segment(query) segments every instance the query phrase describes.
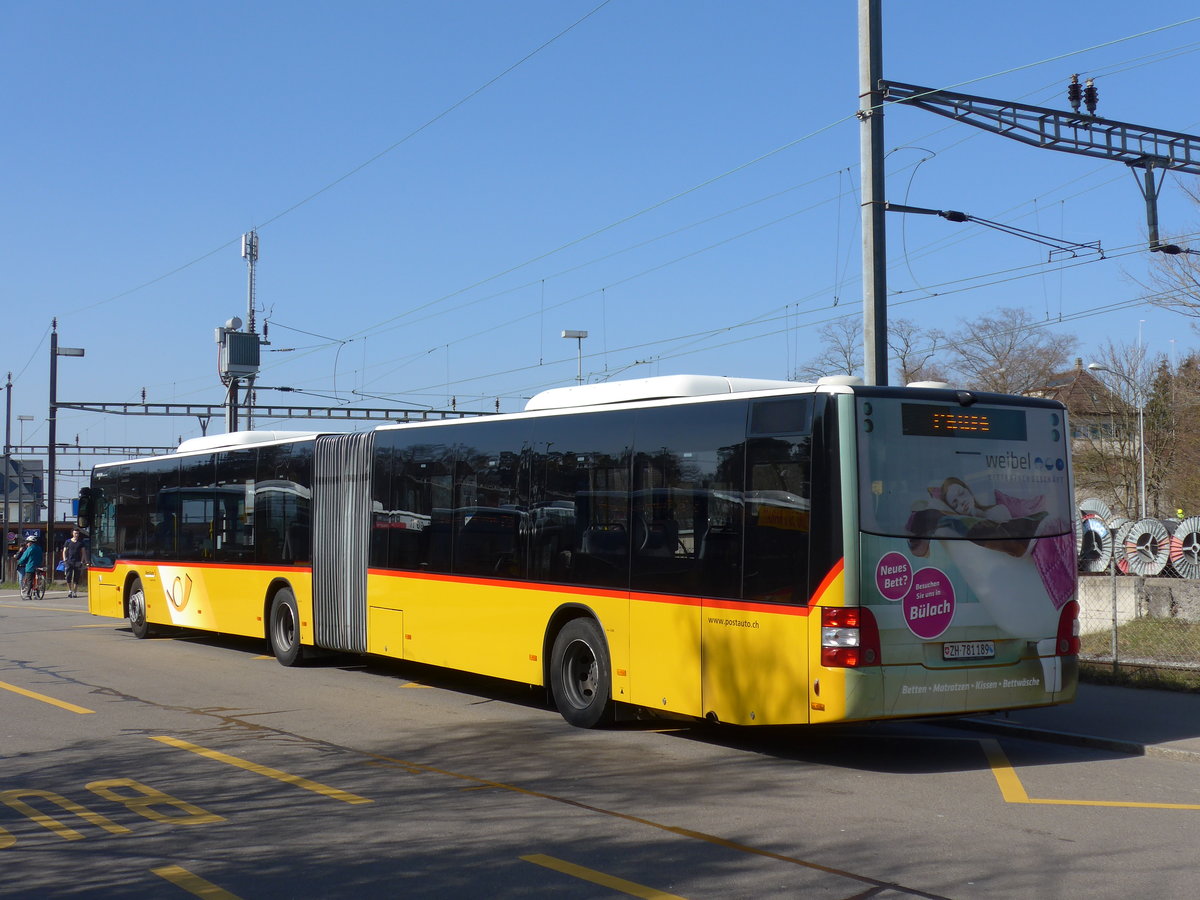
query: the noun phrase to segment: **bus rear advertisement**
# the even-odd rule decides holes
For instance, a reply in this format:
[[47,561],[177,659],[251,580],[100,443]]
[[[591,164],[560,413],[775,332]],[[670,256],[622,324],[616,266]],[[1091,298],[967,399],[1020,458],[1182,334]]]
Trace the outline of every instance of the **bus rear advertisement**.
[[94,614],[126,618],[136,638],[169,626],[263,638],[284,665],[299,665],[315,649],[392,657],[544,687],[566,721],[586,728],[612,720],[618,709],[638,708],[737,724],[800,724],[964,713],[1067,702],[1076,690],[1078,640],[1072,501],[1065,410],[1057,402],[938,388],[892,388],[674,376],[552,390],[532,399],[523,413],[378,428],[357,434],[253,432],[194,439],[167,456],[97,466],[81,500],[81,520],[93,530],[88,604]]

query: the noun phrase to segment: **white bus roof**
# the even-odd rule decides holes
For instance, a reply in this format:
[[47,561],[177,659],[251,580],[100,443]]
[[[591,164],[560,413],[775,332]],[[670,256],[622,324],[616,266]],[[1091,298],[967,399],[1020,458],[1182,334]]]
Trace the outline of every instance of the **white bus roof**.
[[243,431],[192,438],[182,441],[175,452],[182,453],[201,451],[211,451],[224,448],[239,447],[257,443],[277,442],[314,437],[322,432],[312,431]]
[[525,410],[532,411],[601,405],[636,401],[703,396],[800,387],[803,383],[791,381],[704,375],[670,375],[550,389],[537,394],[526,403]]

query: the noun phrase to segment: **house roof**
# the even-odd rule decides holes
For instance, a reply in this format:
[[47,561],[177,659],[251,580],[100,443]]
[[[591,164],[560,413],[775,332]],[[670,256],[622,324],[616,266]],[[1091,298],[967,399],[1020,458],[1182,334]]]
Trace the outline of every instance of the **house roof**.
[[1122,410],[1125,404],[1096,377],[1083,366],[1082,359],[1077,358],[1075,366],[1069,370],[1051,375],[1046,386],[1036,393],[1040,396],[1058,400],[1063,403],[1074,417],[1109,416]]

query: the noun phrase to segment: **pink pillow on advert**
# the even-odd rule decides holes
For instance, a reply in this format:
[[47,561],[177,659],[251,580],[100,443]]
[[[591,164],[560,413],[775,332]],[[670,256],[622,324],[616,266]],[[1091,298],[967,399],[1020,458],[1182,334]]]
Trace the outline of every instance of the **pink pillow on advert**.
[[995,493],[996,501],[1005,507],[1014,518],[1026,517],[1042,510],[1044,498],[1042,494],[1032,498],[1018,498],[1007,495],[998,490]]

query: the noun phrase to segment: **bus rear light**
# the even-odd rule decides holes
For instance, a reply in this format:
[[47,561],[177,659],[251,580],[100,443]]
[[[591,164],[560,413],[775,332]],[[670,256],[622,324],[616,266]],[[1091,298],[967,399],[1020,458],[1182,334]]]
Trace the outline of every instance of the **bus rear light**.
[[873,614],[864,607],[822,607],[822,623],[821,664],[829,667],[858,668],[880,664],[880,644],[878,630]]
[[1064,606],[1060,613],[1056,644],[1056,655],[1062,656],[1077,655],[1080,649],[1080,627],[1078,618],[1080,609],[1078,602],[1073,600]]

